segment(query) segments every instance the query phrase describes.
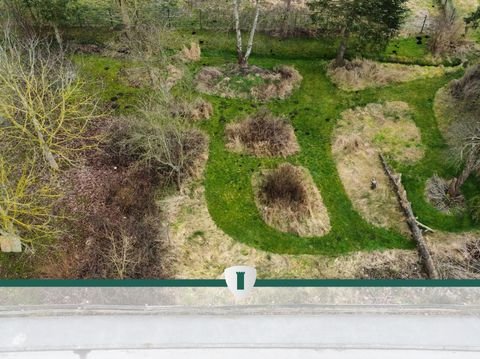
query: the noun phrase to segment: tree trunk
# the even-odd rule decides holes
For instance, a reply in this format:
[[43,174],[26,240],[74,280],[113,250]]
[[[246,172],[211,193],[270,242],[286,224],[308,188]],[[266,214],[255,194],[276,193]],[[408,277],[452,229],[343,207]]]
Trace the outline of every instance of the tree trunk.
[[37,138],[39,142],[41,148],[45,159],[49,165],[52,170],[57,171],[59,170],[59,167],[50,149],[44,139],[44,137],[41,131],[40,125],[36,118],[31,119],[37,134]]
[[247,49],[245,53],[243,53],[242,35],[241,30],[240,24],[239,5],[239,0],[233,0],[233,8],[235,23],[236,37],[237,45],[236,45],[238,65],[242,68],[248,67],[248,60],[250,56],[252,51],[254,38],[256,30],[258,23],[260,8],[259,0],[256,0],[256,6],[255,15],[250,33],[249,39],[247,45]]
[[260,8],[259,4],[259,0],[256,0],[256,8],[255,15],[250,34],[249,39],[247,46],[247,50],[244,56],[244,67],[248,67],[248,60],[250,56],[252,51],[254,38],[258,22]]
[[233,9],[235,22],[236,38],[236,43],[237,57],[239,65],[242,66],[245,62],[244,56],[243,54],[242,35],[240,26],[239,7],[239,0],[233,0]]
[[131,20],[129,15],[127,1],[125,0],[118,0],[118,6],[119,4],[122,20],[122,22],[124,26],[125,31],[127,34],[130,30],[131,26]]
[[474,160],[472,155],[470,155],[465,164],[463,169],[459,177],[453,179],[450,183],[449,189],[448,192],[449,196],[453,198],[457,197],[461,195],[461,188],[474,170],[474,168],[473,164]]
[[285,0],[286,4],[285,11],[283,19],[282,32],[283,36],[287,36],[289,32],[289,26],[288,22],[291,9],[292,0]]
[[341,41],[339,46],[337,52],[335,63],[335,67],[344,67],[345,65],[345,55],[347,47],[348,37],[349,39],[349,33],[346,28],[343,28],[341,34]]
[[412,233],[412,237],[416,243],[417,249],[420,255],[420,257],[426,273],[429,279],[438,279],[439,276],[429,250],[427,243],[424,238],[412,209],[411,204],[408,200],[406,191],[401,182],[401,175],[398,176],[391,170],[382,154],[379,155],[379,156],[385,172],[389,178],[395,189],[399,203],[405,215],[407,223]]
[[52,24],[52,25],[54,32],[56,40],[61,50],[63,50],[63,42],[61,34],[57,24],[53,23]]

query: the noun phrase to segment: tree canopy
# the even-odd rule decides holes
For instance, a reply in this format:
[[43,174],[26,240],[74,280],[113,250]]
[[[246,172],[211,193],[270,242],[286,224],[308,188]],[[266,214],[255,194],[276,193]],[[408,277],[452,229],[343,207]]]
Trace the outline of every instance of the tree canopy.
[[342,66],[345,64],[344,57],[351,38],[354,36],[358,43],[365,47],[369,43],[378,46],[385,46],[388,41],[399,29],[407,12],[406,3],[407,0],[313,0],[309,2],[309,6],[312,11],[312,17],[315,23],[323,32],[336,33],[340,33],[342,38],[337,54],[336,66]]

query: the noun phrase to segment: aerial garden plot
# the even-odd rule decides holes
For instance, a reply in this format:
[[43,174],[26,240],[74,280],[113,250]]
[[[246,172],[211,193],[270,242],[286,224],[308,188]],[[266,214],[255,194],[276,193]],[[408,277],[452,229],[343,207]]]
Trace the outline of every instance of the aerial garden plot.
[[0,8],[0,279],[52,278],[63,279],[220,279],[226,267],[242,264],[255,266],[260,278],[357,279],[480,279],[480,23],[480,4],[475,0],[195,0],[141,1],[117,0],[2,0]]

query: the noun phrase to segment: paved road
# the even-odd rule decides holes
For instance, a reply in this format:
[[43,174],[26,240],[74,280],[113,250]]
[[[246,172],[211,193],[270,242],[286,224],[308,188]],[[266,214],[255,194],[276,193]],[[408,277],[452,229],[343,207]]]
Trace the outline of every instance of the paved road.
[[[14,351],[36,351],[86,349],[90,350],[109,349],[176,349],[199,348],[248,348],[252,349],[299,348],[304,350],[301,358],[309,358],[308,353],[320,349],[391,349],[415,351],[431,351],[434,358],[445,358],[435,351],[476,351],[475,358],[480,357],[480,317],[451,314],[420,315],[365,314],[276,315],[237,316],[233,315],[93,315],[4,317],[0,319],[0,357]],[[359,357],[352,354],[351,358]],[[96,358],[89,355],[88,359]]]

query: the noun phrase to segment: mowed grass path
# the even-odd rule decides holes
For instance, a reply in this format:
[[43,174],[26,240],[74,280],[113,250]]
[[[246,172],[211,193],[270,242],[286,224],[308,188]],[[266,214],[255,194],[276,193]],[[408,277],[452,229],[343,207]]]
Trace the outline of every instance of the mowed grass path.
[[[271,102],[266,105],[275,113],[284,115],[292,121],[302,150],[298,155],[287,158],[261,159],[252,156],[230,153],[225,149],[224,136],[225,124],[257,110],[260,105],[250,101],[223,99],[212,96],[208,97],[215,107],[215,116],[201,126],[210,134],[210,154],[205,176],[206,194],[210,214],[219,227],[234,239],[257,248],[277,253],[304,254],[319,254],[338,255],[352,251],[394,248],[414,248],[411,240],[395,232],[370,225],[354,210],[339,178],[331,151],[331,135],[341,111],[374,102],[397,100],[409,103],[415,111],[415,121],[422,133],[422,139],[427,148],[425,158],[414,166],[402,168],[392,163],[401,172],[416,214],[422,222],[435,228],[450,231],[461,231],[474,227],[467,215],[448,216],[439,213],[424,200],[423,190],[426,179],[434,173],[450,178],[456,170],[445,164],[446,144],[437,128],[432,106],[435,92],[458,74],[377,89],[371,89],[355,93],[346,93],[338,90],[325,75],[326,61],[263,59],[251,60],[256,65],[267,67],[283,64],[293,64],[301,73],[304,78],[301,88],[288,100]],[[251,174],[263,168],[270,168],[285,161],[304,166],[309,170],[322,195],[330,217],[332,229],[327,236],[316,238],[303,238],[275,230],[264,223],[255,205],[251,183]],[[205,57],[202,62],[206,64],[221,64],[227,60],[223,57]]]

